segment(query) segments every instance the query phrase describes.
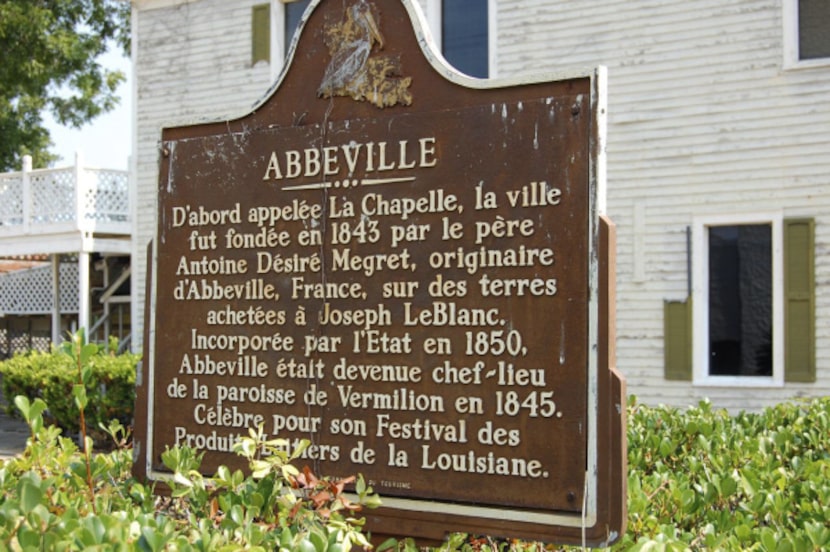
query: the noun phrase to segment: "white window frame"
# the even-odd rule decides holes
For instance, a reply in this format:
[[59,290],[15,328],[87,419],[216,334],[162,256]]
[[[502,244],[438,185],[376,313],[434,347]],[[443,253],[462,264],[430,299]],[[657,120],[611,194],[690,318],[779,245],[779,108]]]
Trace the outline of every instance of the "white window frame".
[[[497,0],[486,0],[488,8],[488,78],[492,79],[497,77],[496,71],[497,15]],[[439,51],[443,51],[442,46],[442,6],[443,0],[426,0],[426,19],[433,37],[434,42]]]
[[782,0],[783,40],[783,69],[790,70],[830,67],[830,57],[804,60],[800,60],[799,47],[799,0]]
[[[693,354],[693,384],[699,386],[724,387],[782,387],[784,383],[784,262],[783,239],[783,214],[779,212],[762,212],[747,214],[730,214],[694,217],[692,229],[692,246]],[[771,224],[772,271],[772,376],[719,376],[709,374],[709,285],[709,259],[708,228],[715,226],[731,226],[744,224]]]

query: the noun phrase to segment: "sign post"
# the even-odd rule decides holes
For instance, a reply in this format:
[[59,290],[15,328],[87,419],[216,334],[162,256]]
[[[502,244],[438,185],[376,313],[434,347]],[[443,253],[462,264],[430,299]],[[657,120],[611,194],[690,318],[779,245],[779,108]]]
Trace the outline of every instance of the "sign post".
[[137,410],[137,475],[155,480],[165,476],[159,456],[167,446],[189,445],[205,452],[204,470],[240,462],[230,451],[235,440],[256,425],[293,448],[304,438],[311,441],[302,459],[323,475],[340,476],[362,473],[384,499],[384,508],[368,514],[372,532],[436,539],[455,531],[597,545],[614,542],[625,526],[625,383],[613,370],[613,228],[603,217],[604,71],[596,70],[543,80],[479,81],[456,74],[434,54],[417,8],[409,1],[320,1],[311,5],[284,74],[266,99],[250,114],[234,120],[164,129],[162,134],[158,229],[151,253],[144,363]]

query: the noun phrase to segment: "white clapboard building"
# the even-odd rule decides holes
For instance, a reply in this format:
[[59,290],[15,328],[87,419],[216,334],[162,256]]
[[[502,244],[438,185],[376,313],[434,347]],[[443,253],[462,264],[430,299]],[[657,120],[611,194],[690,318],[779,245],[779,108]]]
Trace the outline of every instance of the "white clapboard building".
[[[588,2],[553,0],[419,0],[438,48],[462,71],[478,77],[505,78],[604,65],[608,71],[607,213],[618,227],[617,284],[617,365],[627,379],[629,392],[646,402],[686,406],[708,396],[717,407],[757,409],[788,399],[830,394],[830,2],[823,0],[599,0]],[[137,225],[134,243],[134,318],[142,319],[146,245],[155,233],[160,127],[246,114],[279,76],[295,27],[308,2],[275,0],[132,0],[135,98],[134,174],[137,185]]]

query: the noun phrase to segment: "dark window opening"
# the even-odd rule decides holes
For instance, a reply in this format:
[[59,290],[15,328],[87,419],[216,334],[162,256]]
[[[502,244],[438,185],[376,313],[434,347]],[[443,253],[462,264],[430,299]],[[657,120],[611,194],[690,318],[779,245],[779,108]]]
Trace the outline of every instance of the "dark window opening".
[[443,53],[448,62],[461,72],[474,77],[485,78],[489,75],[488,58],[488,2],[481,0],[472,1],[464,0],[443,0],[442,5],[442,47]]
[[804,60],[825,58],[830,57],[830,0],[799,0],[798,9],[799,55],[799,59]]
[[288,53],[295,33],[299,25],[301,19],[311,0],[300,0],[291,2],[284,4],[285,15],[284,18],[284,52]]
[[772,230],[769,224],[718,226],[709,227],[709,375],[752,376],[772,376]]

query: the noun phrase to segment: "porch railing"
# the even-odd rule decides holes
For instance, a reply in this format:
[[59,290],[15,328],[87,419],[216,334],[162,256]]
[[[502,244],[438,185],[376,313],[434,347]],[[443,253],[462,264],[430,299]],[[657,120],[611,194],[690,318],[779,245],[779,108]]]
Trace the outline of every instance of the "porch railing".
[[22,172],[0,173],[0,237],[33,234],[55,233],[76,230],[86,232],[98,232],[110,234],[131,234],[130,208],[129,171],[82,167],[80,155],[76,159],[76,166],[32,170],[31,159],[26,156]]

